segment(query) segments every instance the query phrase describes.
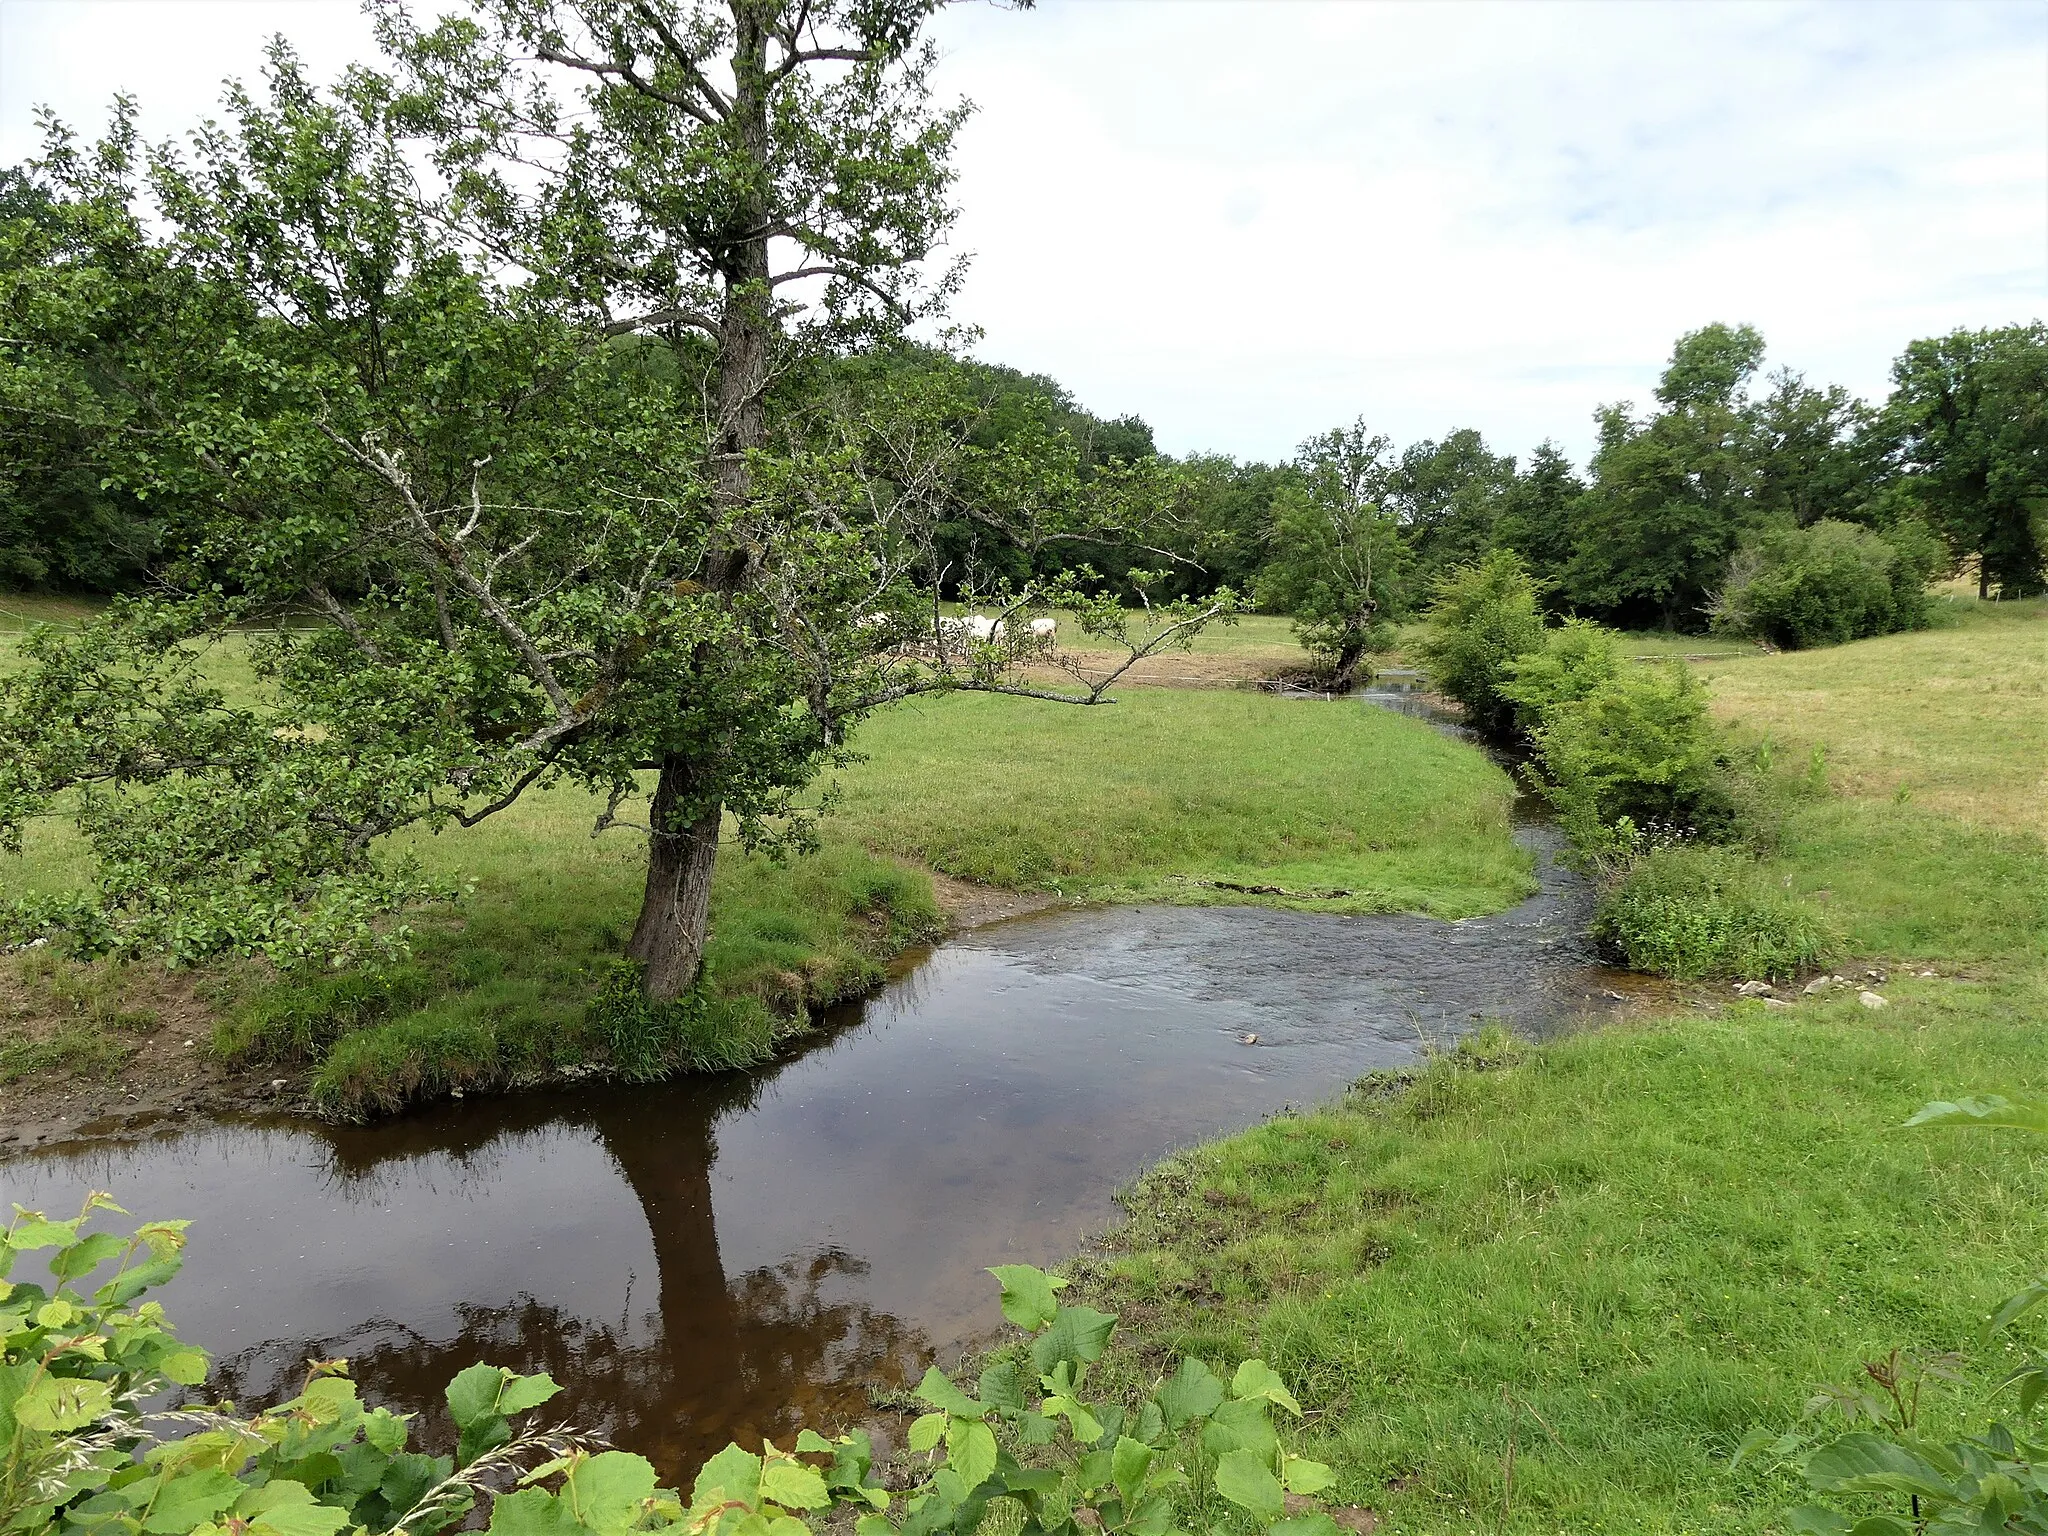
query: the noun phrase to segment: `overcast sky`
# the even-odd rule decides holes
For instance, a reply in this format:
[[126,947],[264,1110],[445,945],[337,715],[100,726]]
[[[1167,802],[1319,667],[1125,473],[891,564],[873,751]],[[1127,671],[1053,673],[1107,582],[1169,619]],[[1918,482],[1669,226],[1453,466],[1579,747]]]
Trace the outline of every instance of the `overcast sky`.
[[[1472,424],[1509,452],[1552,436],[1583,459],[1598,401],[1644,398],[1678,332],[1717,319],[1757,324],[1779,363],[1880,398],[1889,361],[1910,337],[2048,316],[2048,3],[1598,3],[1314,3],[1308,0],[1044,0],[1030,13],[966,4],[941,17],[942,88],[979,105],[960,152],[958,245],[975,256],[955,317],[984,329],[981,356],[1056,376],[1098,413],[1144,415],[1164,448],[1281,457],[1303,436],[1360,415],[1401,442]],[[33,152],[37,103],[91,126],[115,90],[135,93],[152,136],[187,126],[212,104],[223,74],[255,75],[261,38],[281,29],[324,71],[370,48],[353,0],[0,0],[0,162]]]

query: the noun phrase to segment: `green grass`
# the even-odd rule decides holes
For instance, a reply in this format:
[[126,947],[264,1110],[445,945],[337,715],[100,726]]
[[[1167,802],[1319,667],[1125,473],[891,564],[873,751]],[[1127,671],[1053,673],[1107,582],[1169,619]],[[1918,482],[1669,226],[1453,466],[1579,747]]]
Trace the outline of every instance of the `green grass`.
[[1252,899],[1333,911],[1421,911],[1453,918],[1498,909],[1530,890],[1529,860],[1508,838],[1509,781],[1481,755],[1403,717],[1353,704],[1289,701],[1249,692],[1131,689],[1114,705],[1082,708],[961,694],[901,705],[869,721],[855,742],[870,760],[842,774],[831,834],[983,884],[1103,900],[1242,901],[1247,897],[1202,882],[1276,886],[1288,892],[1350,892],[1333,900]]
[[[1889,967],[1879,1012],[1840,992],[1777,1010],[1711,993],[1707,1005],[1534,1048],[1494,1042],[1437,1060],[1407,1086],[1372,1081],[1340,1102],[1177,1157],[1138,1183],[1108,1256],[1083,1262],[1077,1292],[1124,1317],[1113,1369],[1130,1382],[1179,1351],[1266,1357],[1285,1374],[1310,1413],[1304,1450],[1340,1469],[1332,1500],[1381,1511],[1384,1532],[1764,1532],[1802,1493],[1764,1466],[1730,1471],[1727,1460],[1751,1426],[1789,1427],[1817,1385],[1848,1379],[1894,1345],[1963,1350],[1974,1359],[1966,1386],[1932,1404],[1930,1429],[1977,1425],[2008,1346],[1981,1348],[1976,1328],[1991,1305],[2035,1273],[2048,1242],[2048,1154],[2033,1142],[1897,1129],[1922,1102],[1977,1091],[2048,1092],[2048,850],[2010,816],[1961,817],[1890,796],[1849,794],[1793,807],[1764,880],[1823,909],[1851,964]],[[2037,662],[2014,647],[2033,621],[2014,612],[1970,617],[1962,628],[1816,652],[1806,673],[1763,658],[1717,677],[1755,714],[1769,675],[1800,677],[1809,741],[1828,744],[1831,724],[1857,728],[1890,688],[1911,695],[1931,643],[1948,642],[1957,673],[2006,680]],[[1954,763],[1986,764],[2014,719],[2003,707],[1915,718],[1908,700],[1890,728]],[[2027,792],[2038,760],[1982,771],[1980,811]]]

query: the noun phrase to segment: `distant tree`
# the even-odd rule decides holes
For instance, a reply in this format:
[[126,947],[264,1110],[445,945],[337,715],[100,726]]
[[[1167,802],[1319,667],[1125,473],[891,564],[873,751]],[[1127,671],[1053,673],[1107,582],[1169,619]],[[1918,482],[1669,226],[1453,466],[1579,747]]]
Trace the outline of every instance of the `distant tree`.
[[1287,490],[1300,487],[1301,475],[1294,466],[1242,462],[1223,454],[1196,454],[1180,462],[1180,489],[1189,539],[1188,552],[1197,565],[1174,573],[1187,591],[1200,594],[1221,586],[1249,592],[1271,556],[1279,500]]
[[1526,467],[1508,484],[1494,532],[1497,545],[1518,553],[1547,592],[1554,591],[1574,551],[1578,504],[1587,488],[1560,447],[1547,440],[1532,453]]
[[1646,421],[1637,421],[1625,406],[1608,406],[1599,413],[1599,444],[1592,462],[1593,486],[1580,505],[1573,558],[1564,576],[1565,594],[1579,610],[1625,626],[1655,624],[1677,628],[1703,628],[1711,595],[1719,586],[1728,558],[1751,521],[1756,471],[1753,424],[1744,391],[1764,355],[1762,339],[1753,328],[1714,324],[1680,338],[1655,394],[1661,408]]
[[1301,641],[1332,685],[1346,688],[1359,681],[1367,656],[1393,646],[1392,622],[1400,615],[1409,558],[1396,516],[1385,504],[1394,467],[1388,438],[1369,434],[1363,420],[1305,441],[1294,461],[1299,483],[1284,487],[1275,499],[1270,560],[1255,588],[1260,606],[1292,616]]
[[1913,342],[1893,365],[1894,391],[1886,407],[1887,424],[1897,441],[1905,494],[1958,557],[1977,560],[1980,596],[2025,597],[2048,590],[2048,356],[2048,326],[2039,323],[1968,332]]
[[1878,516],[1877,499],[1885,473],[1882,434],[1874,430],[1877,414],[1839,385],[1817,390],[1786,368],[1771,376],[1769,391],[1751,405],[1754,463],[1753,509],[1758,522],[1787,522],[1804,528],[1821,520],[1858,521]]
[[1480,557],[1493,543],[1515,479],[1515,458],[1490,453],[1480,432],[1469,428],[1454,430],[1440,442],[1426,440],[1413,444],[1402,454],[1390,488],[1389,502],[1406,531],[1418,573],[1425,580]]

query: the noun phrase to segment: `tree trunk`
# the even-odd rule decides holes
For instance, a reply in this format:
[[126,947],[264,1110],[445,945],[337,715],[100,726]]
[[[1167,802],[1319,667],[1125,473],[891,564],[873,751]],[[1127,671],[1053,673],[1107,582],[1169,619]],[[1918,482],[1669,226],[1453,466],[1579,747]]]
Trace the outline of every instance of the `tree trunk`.
[[708,927],[709,902],[723,808],[715,803],[691,817],[686,801],[693,773],[688,759],[672,754],[664,761],[651,810],[648,870],[642,908],[626,952],[644,967],[642,984],[645,994],[655,1001],[672,1001],[689,990],[700,976]]
[[[644,966],[643,991],[653,1001],[671,1001],[694,986],[701,972],[723,803],[710,789],[725,777],[723,754],[715,747],[664,756],[651,815],[647,890],[627,955]],[[740,199],[719,267],[724,290],[714,388],[719,424],[713,448],[714,504],[735,513],[751,500],[749,453],[764,446],[767,434],[764,403],[775,325],[766,229],[772,224],[766,198],[758,192]],[[734,0],[732,126],[754,167],[766,168],[769,149],[766,15],[775,9],[756,0]],[[714,594],[739,592],[751,575],[749,556],[729,544],[709,553],[702,584]],[[722,659],[706,649],[676,683],[686,700]],[[752,184],[767,180],[765,168]]]

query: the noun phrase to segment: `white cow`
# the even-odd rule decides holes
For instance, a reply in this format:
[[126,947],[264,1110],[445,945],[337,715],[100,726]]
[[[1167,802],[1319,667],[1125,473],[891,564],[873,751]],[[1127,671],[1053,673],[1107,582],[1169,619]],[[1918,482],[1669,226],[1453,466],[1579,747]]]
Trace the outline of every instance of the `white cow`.
[[1048,616],[1035,618],[1030,621],[1030,633],[1034,644],[1041,648],[1050,648],[1055,642],[1057,629],[1056,620]]

